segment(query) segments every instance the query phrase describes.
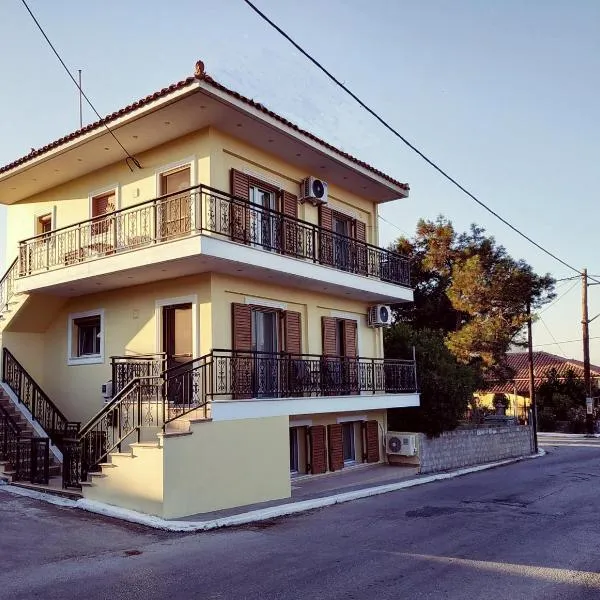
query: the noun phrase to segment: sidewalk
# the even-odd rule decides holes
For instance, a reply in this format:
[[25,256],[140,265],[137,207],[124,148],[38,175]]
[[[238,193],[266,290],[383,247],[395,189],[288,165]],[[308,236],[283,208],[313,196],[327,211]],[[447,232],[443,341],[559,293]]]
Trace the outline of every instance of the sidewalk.
[[541,450],[537,455],[524,456],[431,475],[417,475],[414,468],[391,466],[382,464],[361,466],[337,473],[298,479],[293,482],[292,497],[283,500],[187,517],[176,520],[169,520],[85,499],[75,500],[8,485],[0,486],[0,493],[6,492],[48,502],[60,506],[80,509],[109,517],[116,518],[154,528],[177,532],[189,532],[206,531],[223,527],[239,526],[295,514],[404,489],[437,481],[445,480],[546,455],[545,451]]

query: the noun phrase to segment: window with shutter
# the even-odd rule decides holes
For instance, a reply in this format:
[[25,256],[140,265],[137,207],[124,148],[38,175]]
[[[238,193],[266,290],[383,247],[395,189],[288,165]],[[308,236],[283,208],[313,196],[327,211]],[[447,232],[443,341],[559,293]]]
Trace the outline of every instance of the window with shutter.
[[366,462],[371,463],[379,462],[380,458],[379,427],[377,420],[372,420],[363,423],[363,440],[364,445],[363,458]]
[[286,191],[282,191],[282,211],[284,216],[282,220],[282,235],[283,251],[287,254],[295,256],[301,254],[302,246],[302,241],[300,237],[301,233],[297,223],[298,213],[298,200],[297,196]]
[[250,229],[250,214],[247,202],[250,200],[250,181],[248,175],[235,169],[231,169],[231,194],[242,201],[234,200],[230,206],[230,229],[229,233],[232,239],[238,241],[247,242]]
[[343,431],[343,426],[340,424],[330,424],[328,427],[328,440],[329,462],[329,471],[337,471],[342,469],[344,465],[344,454]]
[[316,425],[309,428],[310,452],[310,472],[313,474],[321,474],[327,472],[327,456],[326,433],[326,429],[324,425]]
[[114,191],[105,193],[92,197],[91,202],[91,216],[93,221],[92,223],[91,232],[92,236],[96,236],[106,234],[109,230],[112,220],[110,213],[114,212],[116,208],[116,195]]
[[237,303],[232,303],[232,320],[233,348],[234,352],[231,361],[230,369],[233,395],[235,399],[246,399],[252,397],[253,387],[252,376],[253,372],[252,337],[252,311],[249,305]]
[[160,174],[160,194],[167,197],[160,201],[159,206],[158,223],[159,235],[161,239],[170,239],[182,236],[191,231],[191,195],[189,189],[191,185],[191,168],[190,165]]
[[319,224],[321,228],[319,231],[319,240],[318,249],[319,263],[327,265],[333,265],[334,242],[333,225],[333,212],[328,206],[321,206],[319,209]]
[[[361,243],[357,243],[356,246],[356,265],[358,273],[362,275],[368,275],[368,253],[366,245]],[[355,237],[358,242],[365,242],[367,241],[366,236],[366,224],[359,220],[355,220],[354,228],[355,230]]]

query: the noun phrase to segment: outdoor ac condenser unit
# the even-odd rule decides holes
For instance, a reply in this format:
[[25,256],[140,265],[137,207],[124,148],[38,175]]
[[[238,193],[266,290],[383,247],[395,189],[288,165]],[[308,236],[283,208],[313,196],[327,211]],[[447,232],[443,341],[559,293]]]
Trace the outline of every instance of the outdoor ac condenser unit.
[[304,179],[300,185],[300,196],[299,198],[300,202],[308,201],[315,205],[327,204],[328,198],[328,186],[327,182],[311,176]]
[[368,325],[374,328],[392,326],[392,314],[391,307],[387,305],[374,305],[369,308],[368,315]]
[[388,432],[386,436],[386,451],[388,455],[415,456],[417,453],[417,436],[413,434],[406,434],[394,432]]

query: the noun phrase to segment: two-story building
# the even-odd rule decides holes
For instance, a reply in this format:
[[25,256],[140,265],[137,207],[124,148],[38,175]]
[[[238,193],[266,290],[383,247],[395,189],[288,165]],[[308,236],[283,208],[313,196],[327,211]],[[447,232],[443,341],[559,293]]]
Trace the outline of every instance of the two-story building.
[[[304,131],[275,113],[213,80],[199,61],[193,75],[0,168],[0,202],[7,207],[6,254],[11,264],[0,283],[3,390],[8,406],[0,407],[4,467],[15,479],[48,480],[48,465],[60,468],[65,486],[80,486],[85,497],[170,518],[291,496],[292,477],[320,474],[385,459],[386,409],[419,405],[414,359],[384,360],[382,327],[390,321],[389,305],[412,301],[408,260],[378,246],[378,204],[408,197],[408,186]],[[14,422],[16,410],[34,425],[34,442]],[[48,437],[49,461],[45,462],[44,437]]]

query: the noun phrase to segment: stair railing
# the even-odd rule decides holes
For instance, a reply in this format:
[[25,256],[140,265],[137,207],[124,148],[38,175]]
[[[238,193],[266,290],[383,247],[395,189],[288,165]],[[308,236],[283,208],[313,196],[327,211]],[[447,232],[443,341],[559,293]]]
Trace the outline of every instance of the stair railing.
[[15,293],[15,288],[14,284],[18,274],[18,269],[17,265],[18,259],[15,259],[8,268],[0,280],[0,313],[5,311],[8,309],[10,301]]
[[25,406],[35,421],[37,421],[55,445],[62,450],[64,439],[72,437],[74,431],[78,430],[80,423],[69,421],[23,366],[7,348],[3,348],[3,358],[2,381],[7,384],[16,396],[19,402]]
[[19,426],[4,408],[0,405],[0,459],[9,465],[13,472],[13,481],[28,481],[32,483],[45,484],[49,483],[49,442],[48,438],[33,437],[24,435]]

